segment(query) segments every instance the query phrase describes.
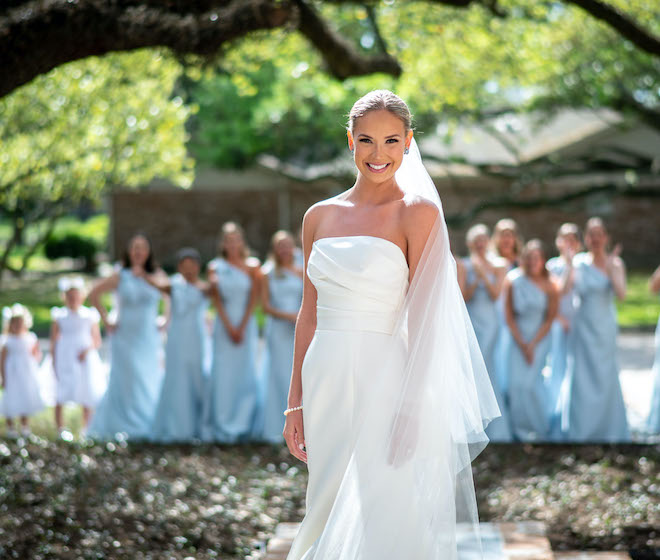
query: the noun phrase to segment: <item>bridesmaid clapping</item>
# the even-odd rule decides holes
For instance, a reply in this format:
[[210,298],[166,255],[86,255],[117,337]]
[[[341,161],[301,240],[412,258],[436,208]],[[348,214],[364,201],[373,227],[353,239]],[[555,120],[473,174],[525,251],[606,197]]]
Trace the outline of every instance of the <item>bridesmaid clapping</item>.
[[[496,223],[493,233],[492,242],[496,255],[500,257],[501,261],[507,272],[519,266],[519,257],[524,243],[517,224],[513,219],[503,218]],[[509,373],[509,365],[508,360],[510,355],[513,342],[506,320],[504,306],[504,299],[501,295],[498,302],[498,308],[500,320],[500,326],[495,351],[495,376],[499,385],[499,389],[506,401],[508,397]]]
[[502,416],[490,423],[487,433],[491,441],[511,441],[511,434],[506,406],[495,378],[495,347],[498,337],[500,323],[497,307],[497,301],[500,295],[502,283],[506,270],[503,266],[499,266],[488,253],[489,233],[487,226],[478,223],[468,230],[466,240],[470,256],[458,262],[458,280],[477,339],[489,374]]
[[511,347],[510,366],[510,386],[509,397],[511,422],[515,438],[524,441],[542,441],[546,439],[549,432],[545,386],[542,373],[550,350],[550,340],[549,333],[557,310],[558,294],[545,266],[546,258],[541,242],[537,240],[531,240],[526,244],[521,257],[522,263],[521,267],[510,272],[505,281],[505,294],[507,322],[515,344]]
[[623,301],[626,293],[626,274],[624,264],[619,256],[620,246],[616,247],[610,254],[607,250],[608,235],[601,218],[590,218],[585,229],[585,242],[588,252],[579,254],[574,258],[575,290],[579,297],[579,305],[575,315],[569,360],[568,374],[571,384],[567,439],[572,441],[595,442],[618,442],[630,439],[620,384],[616,346],[617,326],[614,296]]
[[269,315],[265,330],[266,346],[266,357],[264,363],[264,382],[266,391],[264,406],[264,418],[263,439],[275,443],[283,441],[282,431],[284,426],[283,412],[286,408],[290,377],[292,372],[295,325],[301,302],[303,286],[302,269],[296,267],[294,250],[295,246],[292,235],[285,231],[278,231],[272,238],[271,247],[272,261],[265,266],[261,293],[264,312]]
[[258,341],[257,325],[253,313],[257,301],[261,273],[259,262],[250,256],[242,229],[236,223],[228,222],[222,228],[219,246],[221,256],[209,262],[209,270],[217,276],[217,288],[214,304],[218,312],[213,335],[213,352],[208,399],[202,438],[225,443],[233,443],[246,440],[256,432],[258,396],[256,368],[256,356]]

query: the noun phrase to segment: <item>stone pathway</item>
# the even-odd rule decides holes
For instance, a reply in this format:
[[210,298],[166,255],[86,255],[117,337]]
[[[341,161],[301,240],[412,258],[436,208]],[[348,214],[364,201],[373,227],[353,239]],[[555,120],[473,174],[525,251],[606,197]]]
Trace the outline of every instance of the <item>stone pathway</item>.
[[[574,552],[569,551],[553,553],[547,539],[544,525],[539,522],[523,522],[519,523],[482,523],[481,528],[484,560],[630,560],[630,556],[626,553],[616,552]],[[299,523],[281,523],[277,527],[275,536],[268,542],[266,560],[285,560],[293,540],[299,528]],[[461,560],[468,560],[475,559],[481,556],[468,552],[459,555]],[[416,560],[414,559],[391,559],[395,560]]]

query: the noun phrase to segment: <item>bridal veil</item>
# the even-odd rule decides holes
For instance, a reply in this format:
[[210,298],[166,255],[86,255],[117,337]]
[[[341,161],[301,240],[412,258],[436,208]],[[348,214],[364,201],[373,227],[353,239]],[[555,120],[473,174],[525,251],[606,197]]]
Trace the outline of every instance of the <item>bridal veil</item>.
[[396,175],[397,182],[404,192],[428,199],[438,207],[439,213],[398,316],[394,332],[380,351],[374,354],[370,371],[360,372],[369,386],[368,394],[358,413],[358,428],[351,438],[352,454],[327,523],[321,536],[305,556],[305,560],[461,560],[481,558],[477,507],[470,463],[488,442],[484,430],[489,421],[499,416],[499,410],[456,278],[456,265],[451,253],[441,202],[436,189],[422,162],[415,140]]

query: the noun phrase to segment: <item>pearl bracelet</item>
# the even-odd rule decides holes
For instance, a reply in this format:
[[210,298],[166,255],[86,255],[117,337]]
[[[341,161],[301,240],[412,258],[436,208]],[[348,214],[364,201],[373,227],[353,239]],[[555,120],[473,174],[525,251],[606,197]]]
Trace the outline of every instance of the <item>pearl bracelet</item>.
[[296,411],[304,409],[303,408],[302,404],[301,406],[289,408],[284,411],[283,413],[286,417],[289,413]]

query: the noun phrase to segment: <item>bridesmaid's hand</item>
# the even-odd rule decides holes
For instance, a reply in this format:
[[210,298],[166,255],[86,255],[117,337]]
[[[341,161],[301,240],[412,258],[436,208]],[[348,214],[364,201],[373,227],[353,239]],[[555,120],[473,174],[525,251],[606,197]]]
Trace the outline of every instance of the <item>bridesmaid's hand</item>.
[[298,410],[289,413],[286,418],[283,435],[288,447],[290,453],[303,462],[307,463],[307,456],[304,433],[302,410]]
[[606,265],[607,270],[611,273],[614,269],[619,258],[622,252],[622,243],[617,243],[614,247],[611,253],[607,256]]
[[112,322],[104,318],[103,323],[103,324],[107,334],[111,334],[115,332],[116,331],[118,326],[117,322]]
[[228,331],[229,336],[233,343],[237,345],[240,344],[243,340],[243,331],[239,328],[230,327]]
[[527,363],[530,365],[533,364],[534,358],[534,346],[532,343],[528,343],[523,346],[523,354]]
[[486,278],[486,274],[485,265],[483,261],[479,258],[474,257],[472,260],[473,268],[477,277],[483,280]]
[[88,348],[86,348],[78,353],[78,361],[82,363],[83,361],[84,363],[88,350]]

